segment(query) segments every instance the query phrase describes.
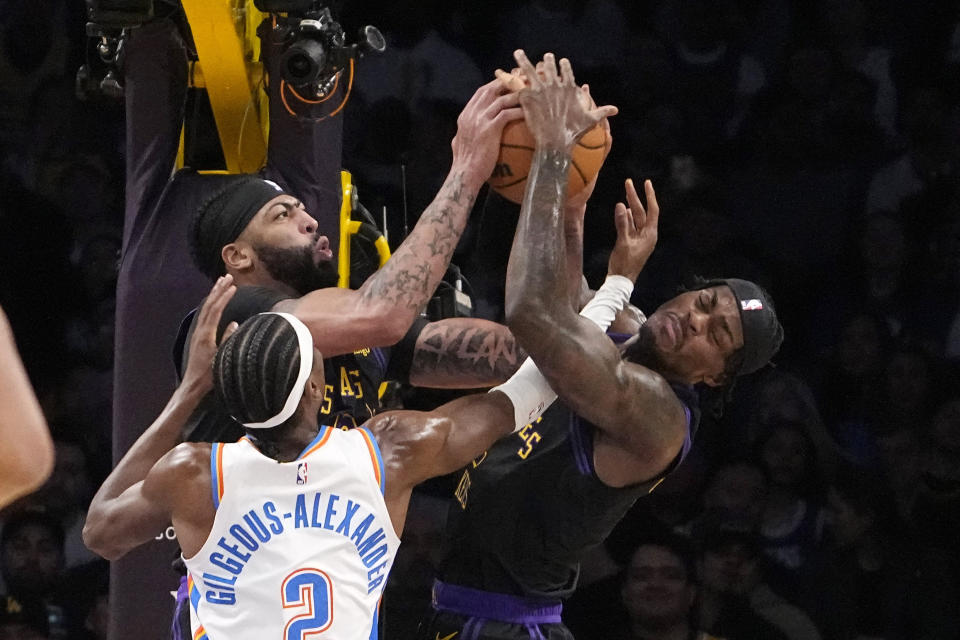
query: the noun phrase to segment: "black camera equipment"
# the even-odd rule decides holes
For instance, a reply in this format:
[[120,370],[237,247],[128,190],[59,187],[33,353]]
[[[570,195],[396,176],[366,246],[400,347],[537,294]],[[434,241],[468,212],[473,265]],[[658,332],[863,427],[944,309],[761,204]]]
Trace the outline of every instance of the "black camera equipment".
[[473,317],[473,304],[472,297],[464,288],[465,283],[469,291],[469,283],[461,273],[458,266],[451,263],[443,279],[439,284],[434,295],[428,302],[426,312],[429,320],[434,321],[448,318],[463,317]]
[[332,16],[330,9],[317,0],[254,0],[254,4],[259,10],[274,14],[286,14],[277,16],[277,28],[287,29],[287,44],[280,61],[283,80],[297,91],[300,95],[307,94],[314,98],[323,98],[335,90],[337,83],[337,74],[351,65],[351,61],[371,52],[380,53],[386,48],[385,39],[376,27],[369,25],[361,27],[356,44],[347,44],[343,28]]
[[[78,98],[83,99],[99,94],[118,99],[123,97],[123,87],[120,81],[118,68],[122,62],[124,45],[130,29],[137,27],[154,17],[154,0],[86,0],[87,10],[86,34],[88,38],[86,57],[87,61],[78,70],[75,87]],[[169,0],[158,0],[170,11],[174,8]]]

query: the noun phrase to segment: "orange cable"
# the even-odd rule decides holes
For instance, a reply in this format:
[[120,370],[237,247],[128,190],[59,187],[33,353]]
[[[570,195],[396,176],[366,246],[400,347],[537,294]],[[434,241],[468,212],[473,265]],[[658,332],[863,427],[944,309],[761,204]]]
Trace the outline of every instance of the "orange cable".
[[327,97],[317,101],[311,101],[303,99],[299,94],[282,79],[280,83],[279,91],[282,103],[287,112],[292,116],[298,119],[302,119],[314,122],[319,122],[340,112],[345,106],[351,94],[354,75],[354,60],[350,59],[350,72],[347,89],[344,97],[340,105],[329,114],[316,118],[306,118],[293,111],[288,102],[286,96],[285,87],[289,87],[291,92],[304,103],[317,104],[321,103],[328,99],[336,91],[336,85]]

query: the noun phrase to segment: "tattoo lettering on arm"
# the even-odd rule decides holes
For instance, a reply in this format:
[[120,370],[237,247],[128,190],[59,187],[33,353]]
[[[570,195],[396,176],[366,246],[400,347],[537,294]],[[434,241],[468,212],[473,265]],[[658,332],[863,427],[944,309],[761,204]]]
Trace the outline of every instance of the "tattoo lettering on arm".
[[439,385],[453,387],[487,386],[501,382],[515,372],[526,356],[508,329],[496,323],[473,319],[449,319],[434,322],[426,325],[418,338],[411,365],[411,379],[424,386]]
[[413,231],[379,273],[379,277],[372,277],[361,292],[364,300],[379,300],[410,309],[419,310],[425,306],[444,272],[462,233],[469,212],[476,198],[476,190],[466,188],[464,173],[454,173],[447,181],[436,198],[423,213]]

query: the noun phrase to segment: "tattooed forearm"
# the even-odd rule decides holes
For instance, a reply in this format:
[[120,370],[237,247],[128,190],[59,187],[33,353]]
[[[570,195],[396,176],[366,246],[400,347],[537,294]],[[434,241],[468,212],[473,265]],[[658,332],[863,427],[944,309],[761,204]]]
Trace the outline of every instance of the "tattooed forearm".
[[411,366],[411,380],[424,386],[469,387],[487,386],[501,382],[514,373],[526,356],[508,329],[503,325],[476,319],[451,319],[429,323],[418,338]]
[[383,267],[363,285],[360,291],[364,301],[376,300],[410,310],[419,310],[424,307],[444,274],[465,226],[466,220],[477,194],[477,189],[467,185],[463,172],[451,174],[432,203],[425,210],[411,233]]
[[537,149],[529,177],[531,182],[525,195],[510,258],[507,277],[507,296],[508,318],[520,323],[512,327],[529,350],[534,342],[547,337],[540,323],[534,320],[530,314],[547,312],[554,323],[575,317],[568,284],[563,224],[564,218],[562,206],[566,188],[570,159],[569,151]]

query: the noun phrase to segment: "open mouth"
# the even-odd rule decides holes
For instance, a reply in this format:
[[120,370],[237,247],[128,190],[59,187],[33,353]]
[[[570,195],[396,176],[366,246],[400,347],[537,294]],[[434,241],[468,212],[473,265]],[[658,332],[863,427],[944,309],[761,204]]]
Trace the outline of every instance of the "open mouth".
[[333,254],[330,245],[329,239],[325,236],[321,235],[317,240],[314,247],[314,254],[315,258],[324,261],[332,260]]

